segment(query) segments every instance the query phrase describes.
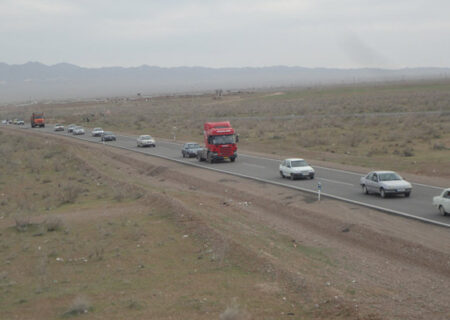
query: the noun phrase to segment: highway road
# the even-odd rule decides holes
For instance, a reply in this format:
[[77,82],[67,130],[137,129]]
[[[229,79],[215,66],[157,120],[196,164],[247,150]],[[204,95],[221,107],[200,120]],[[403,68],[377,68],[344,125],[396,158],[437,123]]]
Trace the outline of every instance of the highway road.
[[[432,206],[432,197],[441,194],[442,187],[421,184],[411,181],[413,188],[410,198],[406,198],[402,196],[383,198],[377,195],[364,195],[359,184],[361,174],[353,172],[317,166],[312,165],[316,171],[316,176],[314,180],[297,180],[293,181],[281,178],[278,168],[280,160],[254,156],[239,152],[236,162],[232,163],[228,162],[216,163],[199,162],[194,158],[182,158],[181,153],[181,143],[156,140],[156,148],[137,148],[136,143],[136,136],[129,136],[117,134],[117,142],[106,142],[105,144],[151,155],[179,162],[225,173],[235,175],[309,192],[317,193],[318,181],[322,186],[322,196],[328,197],[373,208],[381,211],[416,219],[450,228],[450,216],[443,216],[438,213],[437,209]],[[52,126],[44,128],[36,128],[32,130],[54,134],[68,136],[97,143],[102,143],[98,137],[91,137],[89,128],[86,130],[86,134],[81,136],[75,136],[66,132],[54,132]]]

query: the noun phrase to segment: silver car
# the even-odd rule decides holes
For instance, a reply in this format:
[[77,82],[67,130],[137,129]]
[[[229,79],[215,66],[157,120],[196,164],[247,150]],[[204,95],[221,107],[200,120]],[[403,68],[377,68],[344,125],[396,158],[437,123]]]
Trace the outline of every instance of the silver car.
[[155,147],[155,142],[154,138],[149,135],[142,135],[137,138],[137,147]]
[[101,137],[103,133],[104,132],[102,128],[94,128],[91,133],[93,137]]
[[79,126],[75,127],[73,130],[73,134],[76,135],[84,135],[85,133],[85,131],[83,127]]
[[365,176],[361,177],[360,182],[362,189],[365,194],[374,193],[378,193],[384,199],[387,195],[398,194],[402,194],[406,197],[409,197],[412,191],[412,187],[410,183],[405,180],[399,175],[395,172],[391,171],[373,171]]
[[64,126],[60,124],[55,124],[54,129],[54,131],[64,131]]

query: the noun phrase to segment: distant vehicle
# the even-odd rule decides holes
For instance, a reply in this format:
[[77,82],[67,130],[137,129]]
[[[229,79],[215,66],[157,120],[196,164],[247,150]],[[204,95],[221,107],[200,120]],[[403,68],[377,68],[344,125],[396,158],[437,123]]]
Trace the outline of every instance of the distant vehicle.
[[405,180],[399,175],[395,172],[391,171],[374,171],[369,173],[365,176],[361,177],[360,182],[362,189],[365,194],[374,193],[378,193],[384,199],[387,195],[396,194],[402,194],[406,197],[410,196],[412,189],[411,184]]
[[223,160],[228,159],[233,163],[237,157],[237,147],[238,137],[228,121],[223,122],[208,122],[204,123],[204,143],[205,147],[201,148],[197,153],[197,159],[200,161],[207,161],[210,163]]
[[103,133],[104,132],[102,128],[94,128],[91,133],[93,137],[101,137],[101,136]]
[[78,126],[75,124],[70,124],[69,126],[68,124],[67,131],[67,132],[72,133],[74,128]]
[[45,120],[44,113],[42,112],[38,113],[32,113],[31,119],[30,120],[31,126],[32,128],[39,127],[45,127]]
[[8,121],[7,120],[2,120],[2,124],[6,124],[4,125],[8,124]]
[[116,136],[111,132],[105,131],[102,135],[101,137],[101,141],[116,141]]
[[188,142],[183,145],[181,153],[182,153],[183,158],[188,157],[196,157],[197,153],[202,150],[202,148],[198,143],[192,142]]
[[437,196],[433,198],[433,204],[439,211],[443,216],[445,216],[450,213],[450,188],[448,188],[443,190],[440,196]]
[[54,131],[64,131],[64,126],[60,124],[55,124],[54,129]]
[[23,125],[26,123],[22,120],[17,120],[16,124],[19,125]]
[[291,158],[283,160],[279,166],[279,171],[282,178],[289,178],[292,180],[299,178],[305,178],[314,179],[315,174],[315,170],[303,159],[299,158]]
[[75,135],[84,135],[85,133],[85,131],[83,127],[79,126],[78,126],[74,128],[73,129],[72,133]]
[[142,135],[137,138],[137,147],[155,147],[155,141],[153,137],[149,135]]

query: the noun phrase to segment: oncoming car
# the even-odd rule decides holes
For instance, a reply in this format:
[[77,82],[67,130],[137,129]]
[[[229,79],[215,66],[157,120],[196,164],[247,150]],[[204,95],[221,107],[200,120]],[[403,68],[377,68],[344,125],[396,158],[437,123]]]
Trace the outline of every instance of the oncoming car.
[[67,128],[67,132],[72,133],[74,128],[78,126],[75,124],[69,124]]
[[94,128],[91,133],[92,136],[95,137],[101,137],[101,136],[103,133],[104,132],[102,128]]
[[182,154],[183,158],[188,157],[196,157],[198,152],[198,151],[202,150],[202,147],[197,143],[191,142],[187,142],[189,143],[185,143],[182,148]]
[[450,188],[448,188],[443,190],[440,196],[435,196],[433,199],[433,204],[439,211],[443,216],[450,214]]
[[140,135],[137,139],[137,147],[155,147],[155,142],[154,138],[153,138],[149,135]]
[[282,178],[289,178],[292,180],[299,178],[305,178],[314,179],[315,171],[304,159],[298,158],[287,159],[283,160],[279,167],[279,171]]
[[75,127],[74,127],[72,131],[73,135],[84,135],[85,133],[85,131],[83,127],[79,126]]
[[111,132],[106,131],[104,132],[103,133],[101,137],[101,141],[116,141],[116,136]]
[[406,197],[409,197],[412,191],[412,187],[410,183],[405,180],[399,175],[395,172],[391,171],[373,171],[362,177],[361,176],[360,183],[362,190],[365,194],[374,193],[378,193],[383,199],[388,195],[402,194]]
[[64,126],[60,124],[55,124],[54,129],[54,131],[64,131]]

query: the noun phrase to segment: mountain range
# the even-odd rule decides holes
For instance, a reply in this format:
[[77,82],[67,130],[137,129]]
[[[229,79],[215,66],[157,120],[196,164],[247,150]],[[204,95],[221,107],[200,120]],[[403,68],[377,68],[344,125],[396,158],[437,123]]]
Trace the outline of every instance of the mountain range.
[[230,68],[184,67],[165,68],[145,65],[137,67],[116,67],[86,68],[66,63],[62,63],[50,66],[37,62],[30,62],[20,65],[11,65],[0,62],[0,103],[45,100],[101,98],[105,97],[134,96],[138,93],[144,96],[178,93],[201,92],[218,89],[227,90],[244,90],[259,88],[294,87],[349,83],[392,81],[443,78],[450,78],[450,68],[425,68],[381,69],[366,68],[362,69],[345,69],[290,67],[285,66]]

